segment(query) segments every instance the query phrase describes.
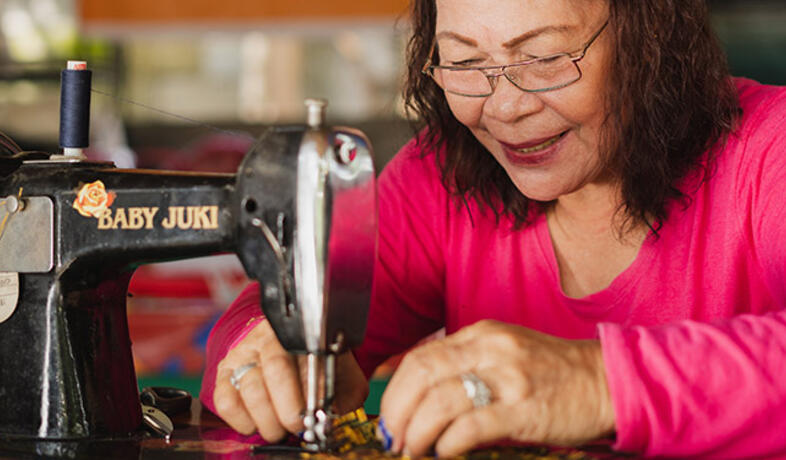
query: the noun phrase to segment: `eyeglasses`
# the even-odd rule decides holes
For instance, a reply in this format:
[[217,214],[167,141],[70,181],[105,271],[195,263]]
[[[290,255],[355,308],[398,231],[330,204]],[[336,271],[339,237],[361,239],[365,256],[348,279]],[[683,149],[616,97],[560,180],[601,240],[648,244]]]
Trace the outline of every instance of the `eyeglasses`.
[[554,54],[507,65],[471,67],[467,66],[431,65],[436,44],[432,44],[430,55],[421,72],[433,78],[437,85],[447,92],[468,97],[488,97],[493,93],[498,83],[498,78],[504,75],[506,79],[522,91],[533,93],[550,91],[566,87],[579,80],[583,75],[577,63],[584,58],[588,49],[609,23],[608,19],[603,25],[581,48],[579,52]]

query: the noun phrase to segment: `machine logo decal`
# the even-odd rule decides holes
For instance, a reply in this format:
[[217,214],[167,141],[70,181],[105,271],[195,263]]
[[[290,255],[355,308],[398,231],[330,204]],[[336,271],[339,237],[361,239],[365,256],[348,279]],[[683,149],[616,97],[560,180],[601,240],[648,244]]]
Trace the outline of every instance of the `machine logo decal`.
[[165,229],[171,229],[176,227],[179,229],[218,229],[218,206],[169,206],[169,216],[163,219],[161,223]]
[[208,206],[169,206],[162,219],[157,219],[159,212],[159,207],[137,207],[117,208],[113,214],[112,209],[107,209],[98,219],[98,230],[116,229],[127,230],[150,229],[159,226],[165,229],[194,230],[211,230],[218,229],[218,206],[213,204]]
[[112,209],[105,210],[103,214],[98,217],[98,223],[97,227],[99,230],[120,229],[125,230],[154,229],[154,218],[158,212],[159,207],[130,207],[128,208],[118,208],[113,215]]
[[115,192],[107,192],[102,181],[98,180],[91,183],[83,184],[79,190],[76,198],[72,206],[79,214],[85,217],[91,217],[100,218],[114,201],[116,196]]
[[213,230],[218,229],[219,206],[215,205],[177,206],[168,206],[164,212],[159,213],[160,207],[150,207],[138,206],[110,208],[117,196],[115,192],[107,191],[102,181],[98,180],[91,183],[81,185],[72,206],[81,216],[97,218],[97,230],[137,230],[144,229],[148,230],[156,228],[186,230]]

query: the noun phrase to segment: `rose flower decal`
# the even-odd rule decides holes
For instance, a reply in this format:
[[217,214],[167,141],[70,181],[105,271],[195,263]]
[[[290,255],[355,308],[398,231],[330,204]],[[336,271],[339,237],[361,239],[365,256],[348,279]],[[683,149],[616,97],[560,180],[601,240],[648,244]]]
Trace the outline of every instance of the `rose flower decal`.
[[113,202],[116,196],[114,192],[107,192],[102,181],[98,180],[97,181],[82,185],[72,206],[81,215],[85,217],[92,217],[99,218]]

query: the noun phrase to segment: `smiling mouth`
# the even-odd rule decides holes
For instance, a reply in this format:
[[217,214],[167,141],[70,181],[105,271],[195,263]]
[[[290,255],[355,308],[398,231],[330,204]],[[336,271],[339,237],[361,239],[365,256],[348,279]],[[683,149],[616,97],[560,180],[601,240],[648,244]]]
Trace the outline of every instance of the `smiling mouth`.
[[559,134],[536,145],[531,146],[523,148],[513,148],[513,150],[518,153],[530,153],[539,151],[545,149],[549,147],[561,139],[567,132],[566,131]]

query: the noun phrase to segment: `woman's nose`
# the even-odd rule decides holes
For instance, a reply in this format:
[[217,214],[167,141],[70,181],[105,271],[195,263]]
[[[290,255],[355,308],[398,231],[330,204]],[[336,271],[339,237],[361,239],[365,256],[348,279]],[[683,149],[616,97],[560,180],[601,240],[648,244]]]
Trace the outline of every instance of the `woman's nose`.
[[536,94],[523,91],[511,83],[503,74],[496,78],[496,86],[494,92],[486,98],[483,108],[485,115],[501,122],[514,122],[522,118],[537,112],[543,108],[543,102]]

